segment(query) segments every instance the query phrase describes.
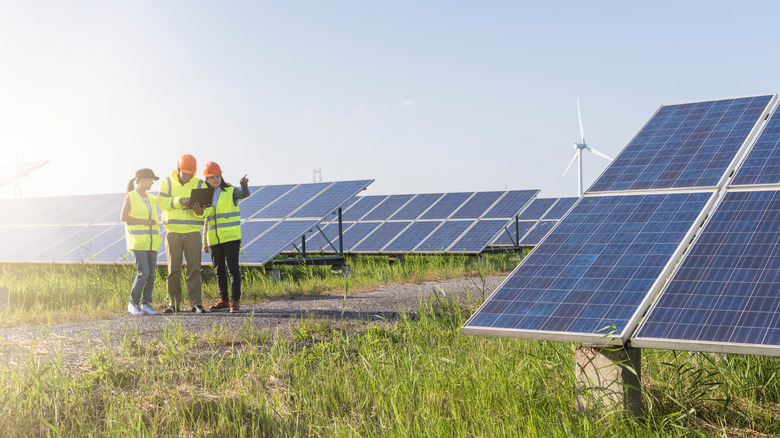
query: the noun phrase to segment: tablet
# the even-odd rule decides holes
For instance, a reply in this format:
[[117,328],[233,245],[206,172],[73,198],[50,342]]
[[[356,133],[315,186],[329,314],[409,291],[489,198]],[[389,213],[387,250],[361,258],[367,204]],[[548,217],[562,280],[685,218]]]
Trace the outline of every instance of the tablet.
[[212,205],[214,189],[210,187],[206,188],[192,189],[190,199],[190,206],[197,202],[203,207],[207,207]]

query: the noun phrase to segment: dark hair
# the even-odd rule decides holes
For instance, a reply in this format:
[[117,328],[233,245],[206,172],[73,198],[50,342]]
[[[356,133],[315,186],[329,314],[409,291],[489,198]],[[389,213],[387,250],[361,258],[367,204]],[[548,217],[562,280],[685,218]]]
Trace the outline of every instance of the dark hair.
[[232,187],[232,185],[226,182],[224,178],[222,178],[221,181],[220,187],[219,187],[221,191],[225,191],[227,187]]
[[128,182],[127,187],[127,193],[129,193],[134,190],[135,190],[135,183],[136,179],[134,178],[133,178]]

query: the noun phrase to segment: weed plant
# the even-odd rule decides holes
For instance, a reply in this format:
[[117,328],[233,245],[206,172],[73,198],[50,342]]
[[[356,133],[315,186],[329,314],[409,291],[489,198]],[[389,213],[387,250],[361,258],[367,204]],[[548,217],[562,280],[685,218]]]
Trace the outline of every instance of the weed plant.
[[251,319],[237,336],[227,335],[217,327],[203,339],[187,334],[174,325],[145,345],[131,332],[117,349],[98,348],[90,353],[88,361],[77,370],[67,370],[59,354],[44,357],[32,352],[16,365],[0,364],[0,436],[175,436],[468,437],[598,437],[765,436],[780,433],[777,402],[780,386],[776,377],[780,364],[777,359],[712,354],[645,351],[643,368],[646,414],[642,419],[619,409],[582,415],[575,410],[573,344],[465,336],[459,330],[475,304],[431,299],[393,325],[374,325],[359,333],[344,330],[338,321],[302,320],[292,336],[285,337],[263,332],[252,334]]

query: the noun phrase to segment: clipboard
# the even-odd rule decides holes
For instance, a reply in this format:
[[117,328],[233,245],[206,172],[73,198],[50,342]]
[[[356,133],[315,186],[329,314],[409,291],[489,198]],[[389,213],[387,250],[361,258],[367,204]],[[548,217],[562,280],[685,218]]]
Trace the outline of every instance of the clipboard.
[[213,197],[214,189],[210,187],[205,188],[195,189],[191,189],[190,202],[190,206],[197,202],[203,207],[207,207],[212,206]]

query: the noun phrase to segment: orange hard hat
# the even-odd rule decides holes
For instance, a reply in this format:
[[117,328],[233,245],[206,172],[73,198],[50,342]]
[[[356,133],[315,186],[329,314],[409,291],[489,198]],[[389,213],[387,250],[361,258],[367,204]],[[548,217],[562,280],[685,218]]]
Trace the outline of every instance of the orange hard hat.
[[179,158],[178,163],[178,167],[181,171],[186,173],[195,174],[197,169],[197,164],[196,160],[194,156],[189,154],[184,154]]
[[222,174],[221,168],[220,167],[217,163],[213,162],[209,162],[205,164],[204,172],[204,176],[209,177],[217,176]]

